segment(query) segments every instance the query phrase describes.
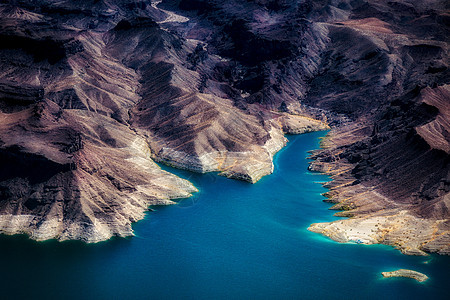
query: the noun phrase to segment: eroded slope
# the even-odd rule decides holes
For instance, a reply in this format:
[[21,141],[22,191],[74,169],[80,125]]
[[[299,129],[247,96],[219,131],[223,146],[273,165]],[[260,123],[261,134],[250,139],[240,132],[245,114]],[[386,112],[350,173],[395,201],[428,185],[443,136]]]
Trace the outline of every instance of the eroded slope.
[[196,172],[220,171],[222,175],[254,182],[273,171],[272,155],[286,144],[283,133],[298,133],[333,128],[320,151],[314,152],[311,169],[332,174],[329,196],[341,216],[352,217],[335,223],[313,225],[311,229],[326,234],[337,240],[396,245],[408,254],[449,253],[449,134],[448,5],[442,1],[323,1],[229,1],[201,0],[127,1],[11,1],[0,6],[0,153],[2,161],[0,211],[2,232],[13,233],[25,232],[37,239],[55,238],[93,241],[132,234],[130,224],[141,218],[148,205],[172,203],[170,199],[189,196],[195,189],[191,184],[161,170],[151,159]]
[[7,234],[26,233],[38,241],[53,238],[60,240],[78,239],[90,242],[105,240],[111,237],[132,235],[131,223],[143,218],[149,206],[172,204],[172,199],[189,197],[196,189],[192,184],[160,169],[152,159],[197,172],[221,171],[223,175],[254,182],[273,171],[272,156],[286,144],[283,133],[312,131],[329,128],[323,122],[262,107],[239,106],[225,93],[227,82],[214,81],[211,86],[203,89],[204,75],[198,69],[212,74],[223,58],[212,55],[193,66],[194,57],[201,47],[201,42],[186,39],[158,24],[169,24],[175,15],[144,2],[126,1],[39,2],[14,1],[1,5],[0,38],[0,156],[1,160],[0,183],[0,231]]

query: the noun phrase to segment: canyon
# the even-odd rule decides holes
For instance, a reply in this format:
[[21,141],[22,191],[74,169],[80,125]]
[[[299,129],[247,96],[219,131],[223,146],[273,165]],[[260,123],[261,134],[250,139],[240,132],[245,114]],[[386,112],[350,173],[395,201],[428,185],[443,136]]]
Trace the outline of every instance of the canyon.
[[309,229],[341,242],[380,243],[396,246],[405,254],[450,253],[450,139],[449,135],[450,101],[448,40],[450,19],[449,8],[445,1],[298,1],[282,0],[212,1],[194,0],[130,1],[89,0],[79,1],[16,1],[1,1],[0,11],[0,232],[8,234],[26,233],[34,240],[71,239],[95,242],[133,234],[132,223],[142,219],[149,207],[171,204],[198,191],[191,183],[161,169],[155,162],[195,172],[217,172],[224,176],[254,183],[274,171],[273,156],[287,144],[284,135],[331,129],[318,150],[312,152],[310,170],[331,175],[326,198],[344,219],[333,222],[313,224]]

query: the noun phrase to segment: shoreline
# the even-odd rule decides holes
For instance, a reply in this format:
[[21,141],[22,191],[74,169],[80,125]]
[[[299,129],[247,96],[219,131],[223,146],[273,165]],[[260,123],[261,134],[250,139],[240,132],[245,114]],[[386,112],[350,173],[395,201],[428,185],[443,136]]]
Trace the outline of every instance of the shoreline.
[[[108,241],[116,237],[120,238],[133,237],[134,233],[132,226],[145,218],[146,212],[151,210],[154,206],[166,206],[175,204],[180,200],[189,198],[200,191],[187,179],[185,179],[175,172],[169,169],[196,174],[210,174],[222,176],[231,179],[253,184],[263,177],[272,175],[274,168],[274,157],[286,148],[288,135],[297,136],[306,133],[328,131],[328,126],[320,121],[315,121],[307,120],[307,123],[297,122],[290,126],[290,130],[286,132],[283,128],[278,128],[283,142],[273,149],[268,149],[267,152],[270,157],[270,162],[264,161],[266,168],[258,168],[252,170],[252,161],[245,161],[245,157],[241,157],[237,164],[244,166],[246,171],[240,176],[231,170],[218,170],[212,169],[206,172],[200,172],[187,168],[181,168],[176,165],[171,165],[150,156],[153,151],[150,149],[140,150],[146,154],[141,156],[141,162],[151,165],[153,172],[156,172],[162,176],[158,182],[165,183],[166,177],[176,182],[171,184],[175,185],[179,191],[177,194],[172,191],[158,191],[160,199],[152,199],[147,206],[143,205],[135,215],[134,219],[123,224],[119,231],[108,230],[107,226],[114,226],[114,224],[103,224],[99,217],[96,223],[92,225],[84,232],[78,228],[83,226],[73,222],[72,227],[76,227],[75,233],[68,233],[63,229],[64,225],[58,226],[55,225],[44,228],[36,228],[31,225],[33,219],[38,217],[33,215],[0,215],[0,234],[6,236],[22,235],[33,241],[40,242],[44,242],[54,240],[59,242],[72,241],[79,241],[89,244],[95,244],[101,242]],[[284,118],[289,118],[303,120],[304,116],[290,115],[285,114]],[[233,152],[222,154],[232,156]],[[114,214],[110,214],[108,218],[113,218]],[[58,220],[52,220],[53,223],[58,223]],[[254,177],[247,174],[256,174]],[[265,172],[257,172],[261,170]]]
[[[445,255],[450,255],[450,246],[447,242],[448,231],[441,227],[446,221],[421,218],[413,214],[408,207],[399,205],[379,191],[376,186],[365,185],[352,176],[349,172],[355,166],[348,162],[344,162],[339,159],[322,161],[320,155],[326,152],[329,159],[337,150],[336,139],[342,144],[341,135],[346,135],[345,129],[355,130],[363,125],[357,124],[349,124],[343,127],[333,129],[322,139],[320,149],[311,151],[309,170],[330,176],[330,182],[323,184],[329,190],[323,195],[327,198],[322,201],[335,204],[327,209],[338,211],[333,215],[346,218],[329,222],[313,223],[308,227],[309,231],[318,233],[340,243],[373,244],[381,244],[391,246],[407,255],[420,255],[424,256],[434,253]],[[352,142],[356,142],[357,138],[353,137]]]

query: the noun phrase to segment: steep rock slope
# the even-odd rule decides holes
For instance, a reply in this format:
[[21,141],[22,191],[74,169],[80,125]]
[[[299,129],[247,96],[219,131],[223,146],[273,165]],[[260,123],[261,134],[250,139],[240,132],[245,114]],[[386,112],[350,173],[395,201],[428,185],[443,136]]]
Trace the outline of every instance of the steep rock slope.
[[[323,145],[325,149],[312,154],[315,160],[309,168],[331,174],[334,181],[326,185],[331,189],[327,194],[330,202],[337,203],[332,209],[344,210],[336,214],[352,218],[327,224],[313,224],[309,229],[324,234],[338,241],[353,241],[365,243],[382,243],[396,246],[403,252],[409,254],[424,254],[424,252],[450,253],[449,186],[448,117],[447,112],[450,100],[448,89],[448,36],[442,33],[448,33],[447,13],[436,9],[442,9],[437,1],[426,9],[406,3],[392,2],[366,3],[352,10],[351,20],[332,23],[330,58],[312,83],[308,103],[343,113],[355,120],[352,124],[333,130]],[[350,47],[342,43],[342,39],[334,35],[356,33],[364,38],[367,45],[362,52],[354,48],[363,46],[361,42]],[[371,70],[365,76],[363,70]],[[339,51],[339,47],[344,47],[345,51]]]
[[[313,170],[323,171],[332,175],[333,181],[327,185],[331,189],[326,195],[329,201],[336,204],[332,209],[343,209],[336,215],[353,217],[330,224],[313,224],[309,229],[327,235],[338,241],[353,241],[367,243],[384,243],[399,247],[406,254],[421,254],[425,251],[448,254],[450,242],[449,227],[449,211],[450,205],[448,176],[449,172],[449,153],[444,151],[448,145],[448,141],[443,137],[449,129],[443,116],[450,100],[448,86],[433,89],[427,87],[420,92],[416,90],[392,103],[387,110],[377,116],[376,127],[362,125],[348,126],[333,134],[323,145],[325,149],[314,154],[315,162],[309,167]],[[433,103],[439,106],[442,102],[447,104],[439,108],[428,104]],[[389,114],[396,110],[397,117],[392,118]]]
[[[246,104],[240,107],[225,93],[227,83],[218,81],[206,90],[202,89],[203,75],[192,66],[201,45],[198,41],[188,40],[160,25],[182,18],[144,2],[128,1],[31,1],[10,1],[0,6],[1,19],[0,24],[0,166],[0,231],[7,234],[26,233],[38,241],[53,238],[60,240],[73,239],[95,242],[118,236],[132,235],[131,223],[141,219],[149,206],[172,204],[172,199],[189,197],[196,189],[190,183],[162,170],[151,159],[199,172],[220,171],[223,175],[254,182],[273,171],[272,156],[287,143],[282,133],[319,130],[328,128],[324,122]],[[196,65],[211,72],[222,58],[212,55]]]
[[130,223],[141,218],[148,205],[173,203],[170,199],[189,196],[195,189],[191,184],[161,170],[151,159],[196,172],[217,171],[226,176],[254,182],[273,171],[272,155],[286,144],[283,133],[298,133],[333,128],[320,151],[313,152],[311,169],[328,173],[332,176],[327,195],[341,216],[352,217],[329,224],[316,224],[310,227],[337,240],[396,245],[408,255],[428,252],[449,253],[449,117],[448,66],[449,6],[443,1],[329,0],[311,1],[277,0],[218,1],[214,0],[112,1],[106,0],[64,1],[17,1],[2,1],[0,8],[0,146],[2,163],[0,182],[0,229],[7,233],[27,233],[36,239],[56,238],[95,241],[132,234]]
[[1,231],[7,233],[28,233],[33,238],[39,240],[54,238],[62,240],[69,239],[79,239],[91,242],[107,239],[114,235],[126,236],[132,234],[131,223],[140,219],[148,206],[171,203],[170,199],[190,196],[196,189],[188,182],[163,171],[150,160],[150,154],[145,140],[135,135],[133,131],[116,121],[91,112],[80,110],[63,111],[55,105],[40,102],[13,113],[1,113],[2,144],[0,157],[1,161],[0,208],[2,212],[0,217]]
[[[124,28],[119,26],[107,34],[109,50],[125,64],[136,70],[140,75],[141,86],[138,92],[141,97],[140,102],[130,111],[131,116],[130,124],[146,136],[155,159],[177,167],[200,172],[221,171],[223,175],[255,182],[263,176],[271,173],[273,169],[272,156],[285,145],[286,141],[282,132],[306,131],[326,129],[326,125],[321,122],[299,116],[278,112],[274,112],[262,107],[255,108],[251,107],[238,108],[218,87],[205,84],[205,88],[201,89],[202,74],[184,65],[200,45],[196,40],[182,44],[179,39],[166,32],[154,23],[147,24],[142,20],[122,21]],[[212,69],[221,61],[218,56],[205,57],[196,67],[208,70]],[[129,35],[136,37],[133,44],[129,43]],[[222,83],[214,81],[215,86]]]
[[334,128],[322,145],[325,149],[314,153],[310,169],[332,174],[333,181],[327,184],[329,201],[337,203],[332,209],[344,210],[336,214],[352,218],[328,224],[314,224],[309,228],[340,241],[355,241],[359,243],[383,243],[396,246],[407,254],[424,254],[424,251],[448,254],[450,250],[449,189],[448,117],[449,97],[449,60],[448,49],[449,23],[448,4],[442,1],[366,1],[241,1],[167,0],[162,2],[165,7],[179,11],[195,20],[186,27],[178,26],[170,27],[187,37],[199,37],[208,42],[208,51],[222,56],[233,63],[233,71],[225,78],[231,87],[238,90],[243,102],[285,111],[306,113],[327,120]]

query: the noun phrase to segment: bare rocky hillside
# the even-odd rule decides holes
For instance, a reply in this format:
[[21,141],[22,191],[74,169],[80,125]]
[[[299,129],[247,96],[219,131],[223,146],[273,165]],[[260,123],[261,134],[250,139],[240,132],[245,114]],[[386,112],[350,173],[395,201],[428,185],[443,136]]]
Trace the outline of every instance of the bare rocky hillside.
[[286,144],[285,134],[331,129],[320,150],[313,152],[311,169],[332,175],[327,195],[339,215],[351,217],[328,224],[313,224],[310,229],[340,241],[391,244],[410,254],[433,252],[448,254],[450,250],[449,104],[450,100],[448,40],[450,28],[450,8],[445,1],[349,1],[233,0],[229,1],[183,0],[143,1],[119,0],[45,1],[0,1],[0,231],[7,234],[26,233],[35,239],[79,239],[90,242],[132,234],[131,223],[141,219],[149,206],[173,203],[173,199],[187,197],[197,190],[192,184],[160,169],[154,161],[197,172],[216,171],[225,176],[254,183],[273,171],[272,156]]

